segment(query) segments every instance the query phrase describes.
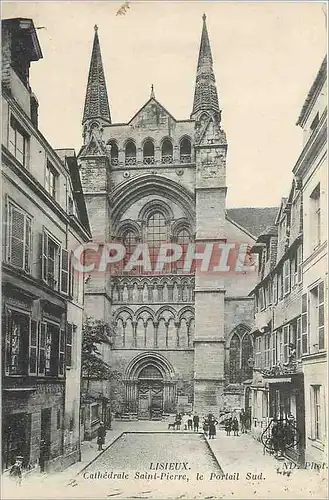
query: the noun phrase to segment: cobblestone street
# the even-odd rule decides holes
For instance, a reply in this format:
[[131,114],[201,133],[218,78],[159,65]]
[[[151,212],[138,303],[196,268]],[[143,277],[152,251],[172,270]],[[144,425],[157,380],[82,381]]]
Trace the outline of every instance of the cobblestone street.
[[[208,441],[202,435],[184,431],[167,431],[167,422],[114,422],[113,429],[107,432],[105,450],[98,453],[95,440],[82,443],[82,460],[60,473],[30,475],[25,477],[21,488],[9,489],[7,482],[4,483],[3,498],[58,498],[60,494],[66,498],[168,498],[289,498],[294,490],[294,498],[325,498],[325,479],[323,479],[323,491],[319,489],[319,473],[311,470],[295,470],[288,476],[284,471],[282,464],[269,455],[264,455],[262,446],[249,435],[227,436],[223,430],[218,430],[216,439]],[[169,471],[149,469],[151,462],[176,462],[181,463],[188,462],[187,469]],[[174,477],[180,474],[180,478]]]

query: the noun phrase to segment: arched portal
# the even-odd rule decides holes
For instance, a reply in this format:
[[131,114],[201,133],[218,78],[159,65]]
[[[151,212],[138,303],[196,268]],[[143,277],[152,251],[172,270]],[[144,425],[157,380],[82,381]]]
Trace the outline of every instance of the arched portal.
[[147,352],[139,355],[134,358],[127,367],[125,380],[126,388],[126,406],[129,412],[136,413],[139,419],[161,419],[164,413],[175,411],[176,401],[176,382],[172,365],[163,356],[158,353]]

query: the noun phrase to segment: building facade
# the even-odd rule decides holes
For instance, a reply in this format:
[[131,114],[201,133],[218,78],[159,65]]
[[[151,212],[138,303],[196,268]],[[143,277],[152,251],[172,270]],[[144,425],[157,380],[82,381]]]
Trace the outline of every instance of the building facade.
[[[226,167],[227,139],[221,124],[221,115],[206,22],[204,15],[197,70],[194,99],[191,116],[184,120],[177,120],[157,100],[152,86],[150,98],[127,123],[112,123],[97,28],[94,37],[83,118],[83,133],[84,143],[78,156],[83,187],[94,243],[119,242],[125,244],[126,254],[122,267],[110,272],[89,274],[85,297],[86,314],[110,322],[115,333],[113,349],[104,346],[103,357],[113,368],[122,374],[122,384],[110,398],[115,410],[142,418],[157,418],[164,413],[173,412],[184,404],[198,412],[215,412],[224,407],[240,407],[243,402],[244,380],[252,377],[252,366],[246,362],[253,356],[253,345],[250,333],[253,317],[253,299],[248,295],[256,280],[256,272],[237,271],[209,273],[197,266],[184,269],[184,259],[190,243],[194,243],[199,260],[205,250],[205,241],[215,246],[224,243],[251,245],[256,241],[254,235],[226,211]],[[178,261],[159,270],[146,271],[137,262],[135,266],[127,265],[139,244],[147,243],[150,253],[150,264],[154,265],[162,242],[179,244],[184,252]],[[111,396],[110,384],[104,383],[102,390],[105,396]],[[120,391],[120,406],[117,398]]]
[[297,123],[303,129],[303,149],[292,172],[300,179],[302,187],[303,207],[303,261],[302,268],[303,284],[301,309],[302,319],[302,354],[305,394],[306,446],[305,452],[307,461],[313,461],[320,464],[327,461],[327,403],[328,399],[327,382],[328,296],[328,254],[327,250],[328,236],[328,193],[327,132],[327,58],[325,58],[310,90],[304,104]]
[[289,419],[298,430],[298,443],[285,451],[287,455],[298,462],[311,461],[321,464],[326,461],[327,420],[326,416],[327,386],[326,332],[327,324],[327,137],[326,77],[327,68],[325,59],[307,97],[297,123],[304,129],[304,146],[293,170],[294,177],[289,196],[282,199],[275,223],[259,236],[252,250],[259,254],[259,280],[252,293],[255,299],[254,350],[254,373],[250,396],[252,411],[252,432],[259,440],[274,418]]
[[41,470],[62,468],[79,459],[80,447],[79,405],[80,397],[81,341],[83,313],[83,277],[71,269],[70,251],[90,239],[87,213],[84,203],[76,157],[73,150],[54,151],[38,129],[38,104],[29,84],[29,64],[43,57],[32,20],[17,18],[2,21],[2,206],[3,210],[2,273],[2,345],[3,359],[2,440],[3,466],[5,470],[13,464],[17,455],[23,455],[23,468],[30,469],[40,466]]

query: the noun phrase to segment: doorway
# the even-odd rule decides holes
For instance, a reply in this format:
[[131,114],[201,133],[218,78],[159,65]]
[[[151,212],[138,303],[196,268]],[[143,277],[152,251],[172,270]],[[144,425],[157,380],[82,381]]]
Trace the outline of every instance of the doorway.
[[40,457],[39,461],[40,469],[42,472],[45,470],[47,462],[49,461],[50,455],[51,433],[51,408],[46,408],[41,410],[41,419],[40,452]]
[[163,411],[163,384],[162,375],[159,369],[153,365],[148,365],[142,369],[139,375],[138,398],[138,419],[161,419]]

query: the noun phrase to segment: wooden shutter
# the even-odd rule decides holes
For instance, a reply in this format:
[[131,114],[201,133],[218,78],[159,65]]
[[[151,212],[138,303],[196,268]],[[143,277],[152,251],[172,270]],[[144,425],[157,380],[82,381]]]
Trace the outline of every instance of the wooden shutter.
[[32,319],[30,327],[29,350],[29,375],[36,375],[37,373],[37,353],[38,331],[38,325],[37,321],[33,320]]
[[61,270],[60,277],[61,275],[60,291],[63,293],[68,294],[69,276],[69,256],[67,250],[63,249],[61,249]]
[[22,212],[11,205],[10,208],[10,224],[9,229],[10,233],[9,238],[9,252],[8,261],[15,266],[24,269],[24,251],[25,229],[25,216]]
[[39,333],[39,344],[38,369],[38,373],[41,377],[45,375],[45,354],[46,342],[47,324],[43,322],[40,324]]
[[8,375],[10,374],[11,354],[11,342],[12,320],[12,315],[11,310],[7,309],[4,319],[5,333],[6,334],[2,336],[5,338],[5,374]]
[[297,320],[297,329],[296,348],[296,355],[298,360],[301,359],[302,350],[301,347],[301,318],[300,316]]
[[72,363],[72,350],[73,336],[73,332],[75,325],[69,324],[67,326],[66,349],[65,360],[66,367],[71,367]]
[[71,250],[70,254],[69,263],[69,295],[72,297],[74,297],[74,277],[75,279],[74,272],[75,272],[73,264],[73,253]]
[[31,233],[31,221],[27,216],[25,219],[25,239],[24,266],[24,270],[29,273],[30,273],[31,269],[31,240],[32,242]]
[[41,257],[42,265],[42,279],[47,282],[48,280],[48,237],[47,233],[43,232],[42,237],[42,253]]
[[58,369],[58,376],[63,377],[64,375],[64,366],[65,346],[65,331],[64,329],[60,329],[59,334],[59,350]]
[[320,282],[318,288],[318,340],[319,350],[320,350],[324,349],[325,345],[324,344],[324,330],[325,326],[324,313],[324,282]]
[[307,354],[309,350],[308,341],[308,297],[307,293],[306,293],[302,295],[302,304],[301,325],[301,340],[302,354]]

